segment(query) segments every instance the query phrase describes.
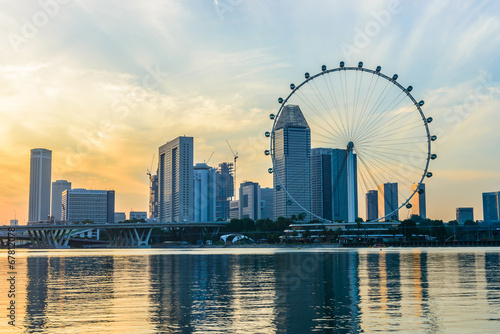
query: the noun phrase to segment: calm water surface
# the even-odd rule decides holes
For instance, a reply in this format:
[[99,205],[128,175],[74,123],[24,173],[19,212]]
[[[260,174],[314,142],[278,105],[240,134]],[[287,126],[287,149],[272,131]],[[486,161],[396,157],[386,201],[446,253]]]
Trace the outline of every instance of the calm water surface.
[[[193,250],[82,250],[18,251],[16,258],[16,328],[7,324],[8,282],[3,278],[0,283],[0,306],[2,317],[0,333],[296,333],[388,333],[500,333],[500,257],[498,248],[424,249],[373,249],[347,250],[314,248],[310,249],[195,249]],[[0,266],[2,275],[8,272],[6,255]]]

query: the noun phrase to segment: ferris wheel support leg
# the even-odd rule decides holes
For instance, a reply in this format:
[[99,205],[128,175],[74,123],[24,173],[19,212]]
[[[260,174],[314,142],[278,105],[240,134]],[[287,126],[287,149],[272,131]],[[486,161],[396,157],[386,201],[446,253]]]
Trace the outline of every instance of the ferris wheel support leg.
[[355,216],[355,195],[354,186],[355,182],[354,161],[353,150],[354,144],[350,141],[347,147],[347,178],[348,186],[347,184],[348,206],[348,222],[355,222],[356,217]]

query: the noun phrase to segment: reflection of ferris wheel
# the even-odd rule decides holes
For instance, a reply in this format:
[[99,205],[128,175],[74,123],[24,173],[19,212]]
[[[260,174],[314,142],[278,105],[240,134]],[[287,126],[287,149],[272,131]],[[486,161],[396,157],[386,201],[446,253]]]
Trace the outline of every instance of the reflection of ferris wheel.
[[268,171],[273,174],[275,190],[275,215],[289,215],[301,212],[321,220],[340,220],[352,222],[364,211],[366,220],[395,219],[402,207],[411,208],[410,198],[424,194],[423,179],[433,175],[428,170],[429,160],[438,157],[431,153],[431,142],[438,138],[430,134],[428,126],[432,118],[426,118],[421,108],[425,101],[417,102],[411,94],[412,86],[406,88],[398,83],[396,73],[391,77],[382,74],[380,65],[374,70],[364,68],[361,61],[357,67],[345,67],[342,61],[339,68],[329,69],[323,64],[322,71],[315,75],[305,74],[305,80],[299,85],[290,84],[291,92],[285,99],[279,98],[280,108],[277,114],[269,116],[274,121],[272,131],[265,134],[271,139],[270,150],[266,150],[266,155],[271,155],[274,167]]

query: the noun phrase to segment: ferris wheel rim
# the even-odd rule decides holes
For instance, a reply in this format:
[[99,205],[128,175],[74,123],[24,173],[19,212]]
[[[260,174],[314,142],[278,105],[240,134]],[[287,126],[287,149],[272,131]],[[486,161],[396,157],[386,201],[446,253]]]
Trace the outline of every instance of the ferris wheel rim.
[[[428,170],[431,157],[431,143],[433,140],[429,130],[428,121],[421,108],[420,103],[416,101],[408,88],[403,87],[397,80],[398,77],[396,73],[392,78],[382,73],[380,66],[375,70],[364,68],[361,61],[357,67],[350,66],[348,67],[343,66],[343,61],[339,67],[327,69],[325,65],[322,66],[322,71],[312,76],[306,73],[306,79],[296,86],[292,84],[291,91],[287,97],[280,102],[281,106],[273,119],[273,124],[270,136],[270,153],[272,161],[272,173],[275,174],[280,186],[280,190],[284,190],[288,197],[306,213],[322,221],[335,222],[334,220],[326,219],[315,214],[307,209],[292,196],[283,184],[279,175],[276,171],[275,160],[274,142],[275,128],[276,124],[283,109],[287,104],[288,100],[303,86],[317,78],[331,73],[343,71],[360,71],[377,75],[391,83],[401,90],[411,101],[418,111],[422,119],[425,128],[427,139],[427,152],[425,166],[417,186],[407,199],[402,202],[396,209],[376,219],[370,220],[370,222],[377,222],[390,217],[408,204],[413,197],[419,190],[425,178],[428,177]],[[277,189],[272,190],[277,192]]]

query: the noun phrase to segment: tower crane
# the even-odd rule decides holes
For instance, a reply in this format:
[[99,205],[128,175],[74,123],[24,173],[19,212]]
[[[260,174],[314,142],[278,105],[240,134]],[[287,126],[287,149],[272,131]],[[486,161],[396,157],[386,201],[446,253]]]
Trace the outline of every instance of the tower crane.
[[238,157],[238,152],[235,153],[232,148],[227,139],[226,141],[233,155],[234,159],[234,189],[233,191],[234,195],[234,199],[236,199],[236,188],[237,184],[236,175],[236,164]]

